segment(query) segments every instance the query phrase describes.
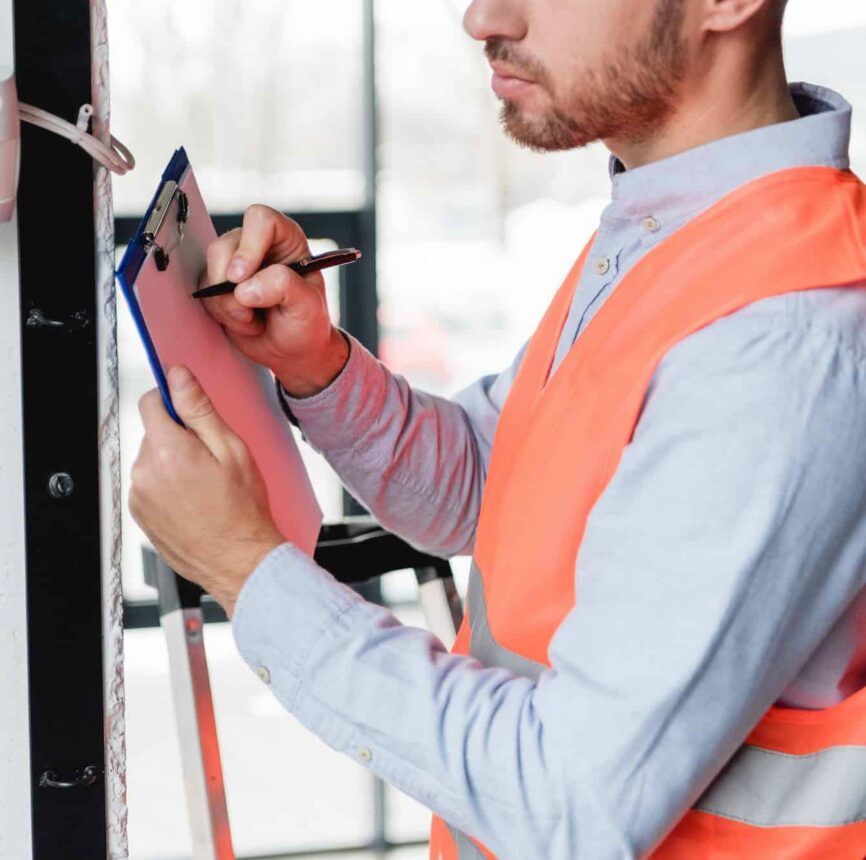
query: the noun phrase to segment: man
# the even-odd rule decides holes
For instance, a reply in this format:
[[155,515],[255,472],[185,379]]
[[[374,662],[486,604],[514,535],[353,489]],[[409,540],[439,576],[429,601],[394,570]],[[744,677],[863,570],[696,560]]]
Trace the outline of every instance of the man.
[[247,210],[243,230],[224,236],[209,249],[209,281],[237,280],[237,291],[209,308],[244,354],[273,369],[306,436],[382,523],[430,552],[474,555],[465,626],[451,656],[428,633],[410,629],[341,586],[275,532],[256,468],[185,369],[171,371],[172,394],[189,432],[172,425],[154,392],[141,403],[147,434],[134,474],[132,510],[169,563],[208,589],[231,613],[238,647],[288,710],[322,738],[434,810],[433,857],[531,858],[864,857],[866,841],[866,290],[866,192],[848,170],[849,104],[821,87],[787,84],[781,55],[781,0],[474,0],[466,14],[466,30],[486,45],[506,129],[519,143],[541,151],[573,148],[601,138],[612,152],[613,196],[597,231],[526,348],[504,374],[483,379],[451,403],[411,389],[330,324],[319,277],[299,278],[277,264],[304,256],[307,242],[298,227],[265,206]]

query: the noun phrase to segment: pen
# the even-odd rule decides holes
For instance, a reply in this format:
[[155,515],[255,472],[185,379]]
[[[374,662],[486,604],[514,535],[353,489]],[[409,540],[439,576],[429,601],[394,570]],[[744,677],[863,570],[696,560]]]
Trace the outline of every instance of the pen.
[[[306,258],[286,265],[296,273],[304,275],[319,271],[356,262],[363,256],[358,249],[350,248],[331,251],[319,255]],[[209,298],[233,293],[238,284],[231,282],[224,282],[198,290],[192,294],[192,298],[197,299]]]

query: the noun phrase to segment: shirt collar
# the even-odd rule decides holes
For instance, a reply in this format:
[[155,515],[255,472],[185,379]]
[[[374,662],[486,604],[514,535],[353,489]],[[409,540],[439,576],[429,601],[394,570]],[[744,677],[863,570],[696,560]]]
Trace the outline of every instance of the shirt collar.
[[642,219],[651,216],[667,226],[694,216],[737,188],[768,174],[790,168],[809,166],[848,168],[852,107],[843,97],[829,89],[804,83],[791,85],[792,95],[801,114],[800,118],[711,142],[666,159],[627,171],[618,159],[611,157],[610,170],[613,186],[608,216]]

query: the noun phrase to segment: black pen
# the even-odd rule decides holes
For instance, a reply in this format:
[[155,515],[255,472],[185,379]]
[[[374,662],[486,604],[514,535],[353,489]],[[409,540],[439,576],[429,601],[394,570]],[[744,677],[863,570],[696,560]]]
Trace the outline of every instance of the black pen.
[[[341,249],[306,258],[286,265],[301,276],[331,268],[357,262],[363,255],[358,249],[350,248],[348,249]],[[232,293],[238,285],[233,282],[225,282],[201,289],[192,294],[193,299],[202,299],[225,295]]]

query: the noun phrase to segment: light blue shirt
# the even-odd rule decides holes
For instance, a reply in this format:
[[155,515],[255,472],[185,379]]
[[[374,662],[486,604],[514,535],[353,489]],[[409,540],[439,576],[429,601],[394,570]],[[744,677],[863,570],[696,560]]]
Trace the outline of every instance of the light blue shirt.
[[[273,693],[309,729],[491,848],[501,858],[621,860],[645,855],[692,805],[773,702],[810,709],[835,705],[866,683],[866,290],[830,289],[783,295],[755,303],[693,334],[669,352],[654,375],[638,427],[612,481],[592,511],[576,565],[580,598],[550,645],[551,669],[534,682],[447,652],[431,634],[402,626],[386,609],[367,603],[288,544],[276,549],[255,571],[240,595],[233,623],[238,648],[250,666],[267,668]],[[521,359],[499,376],[484,378],[451,402],[413,390],[354,343],[346,369],[324,393],[291,404],[306,436],[384,525],[434,554],[471,552],[495,425]],[[631,267],[658,242],[730,191],[770,172],[809,164],[847,168],[851,108],[841,97],[823,88],[800,85],[793,90],[803,118],[716,142],[629,172],[612,162],[612,190],[556,356],[558,363]]]

